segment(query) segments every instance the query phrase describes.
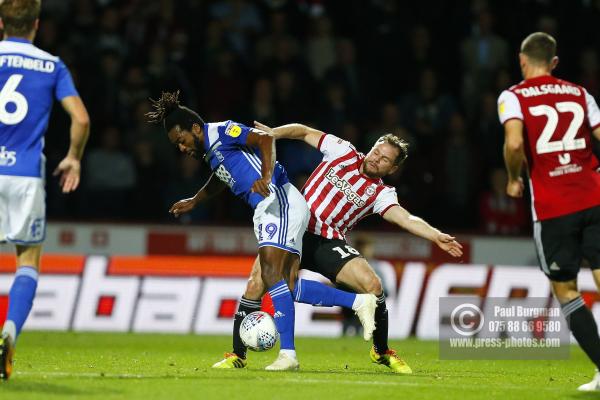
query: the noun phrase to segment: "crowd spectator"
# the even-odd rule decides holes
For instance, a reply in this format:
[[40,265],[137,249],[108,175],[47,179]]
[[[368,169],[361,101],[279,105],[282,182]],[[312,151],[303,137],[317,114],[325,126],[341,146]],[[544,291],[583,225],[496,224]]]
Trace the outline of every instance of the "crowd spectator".
[[502,168],[496,168],[491,171],[489,179],[489,189],[481,194],[479,208],[479,214],[481,226],[485,233],[507,235],[523,233],[529,222],[527,213],[523,203],[517,199],[507,196],[506,191],[506,186],[508,181],[506,171]]
[[[558,76],[583,84],[593,96],[600,96],[598,48],[600,40],[594,29],[600,14],[600,2],[579,0],[554,8],[551,2],[470,0],[453,3],[409,2],[370,0],[351,0],[344,2],[272,0],[221,0],[176,2],[160,0],[71,0],[43,2],[43,14],[36,42],[41,48],[59,55],[70,68],[92,117],[92,134],[85,162],[82,197],[67,198],[55,190],[48,189],[48,216],[55,218],[134,218],[146,222],[173,221],[166,212],[171,202],[194,194],[201,184],[204,167],[195,160],[183,161],[160,127],[145,123],[149,97],[157,98],[162,90],[181,90],[181,98],[207,121],[233,119],[250,125],[254,119],[273,125],[301,122],[352,141],[364,152],[381,133],[392,132],[410,141],[410,155],[399,175],[386,180],[397,188],[401,203],[438,226],[492,233],[522,233],[523,227],[504,229],[499,222],[488,223],[490,213],[476,212],[479,203],[494,204],[502,209],[506,204],[486,190],[489,175],[499,182],[503,136],[496,114],[496,100],[500,92],[521,79],[517,58],[520,41],[533,30],[544,30],[560,38]],[[278,142],[279,156],[294,183],[302,182],[320,160],[319,152],[301,143]],[[220,201],[200,209],[184,222],[234,223],[250,211],[231,206],[233,198],[223,194]],[[46,144],[50,172],[56,162],[68,124],[61,112],[52,114]],[[87,199],[98,204],[98,209],[87,206]],[[140,207],[141,198],[150,200]]]
[[108,126],[100,133],[101,139],[100,146],[89,151],[84,163],[84,190],[87,196],[86,206],[91,217],[114,218],[130,217],[130,210],[135,210],[135,204],[130,203],[132,199],[131,195],[136,182],[136,170],[132,155],[122,149],[121,133],[116,126]]

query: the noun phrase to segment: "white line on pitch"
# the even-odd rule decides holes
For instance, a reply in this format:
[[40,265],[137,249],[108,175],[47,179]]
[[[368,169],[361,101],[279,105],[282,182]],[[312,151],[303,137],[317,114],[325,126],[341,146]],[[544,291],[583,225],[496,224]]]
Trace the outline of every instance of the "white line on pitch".
[[126,374],[128,373],[120,374],[116,374],[96,372],[97,373],[89,372],[79,372],[41,371],[16,371],[15,373],[18,375],[28,376],[53,377],[61,377],[84,378],[120,378],[131,379],[154,378],[161,378],[168,377],[168,375],[160,375]]
[[[343,380],[335,379],[333,382],[338,383],[352,385],[352,384],[357,385],[397,386],[428,387],[446,387],[460,389],[474,389],[474,386],[470,385],[462,385],[449,382],[443,382],[435,381],[419,382],[398,380],[394,381],[387,381]],[[332,380],[309,378],[284,378],[283,380],[287,382],[304,383],[327,384],[332,383]],[[530,385],[525,385],[521,386],[517,385],[501,385],[501,389],[523,390],[530,389]],[[544,387],[535,389],[538,390],[556,391],[557,388]],[[399,377],[396,379],[405,379],[400,377]]]
[[[39,371],[16,371],[16,375],[28,376],[51,377],[90,378],[110,378],[133,379],[164,378],[176,378],[178,375],[136,374],[124,374],[83,372]],[[449,382],[430,381],[425,382],[403,381],[401,376],[396,378],[400,380],[390,381],[356,380],[343,380],[335,379],[333,382],[350,385],[371,385],[384,386],[429,387],[433,386],[442,387],[446,387],[458,389],[473,389],[473,385],[463,385]],[[287,382],[311,384],[330,384],[333,380],[300,377],[296,378],[290,378],[282,377],[281,381]],[[520,390],[530,389],[530,385],[501,385],[501,389]],[[537,387],[535,390],[554,391],[558,388],[546,387]],[[277,380],[277,374],[272,374],[274,380]]]

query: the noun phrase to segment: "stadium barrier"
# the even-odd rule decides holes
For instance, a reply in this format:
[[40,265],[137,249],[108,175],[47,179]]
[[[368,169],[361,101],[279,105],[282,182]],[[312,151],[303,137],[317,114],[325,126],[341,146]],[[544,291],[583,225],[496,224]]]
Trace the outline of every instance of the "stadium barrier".
[[[256,254],[256,240],[251,226],[243,227],[139,225],[87,223],[48,223],[44,247],[46,252],[60,254],[97,254],[138,256],[143,255],[251,255]],[[537,265],[534,242],[531,237],[497,237],[461,235],[457,237],[464,247],[463,262],[478,264],[525,265]],[[442,263],[452,261],[446,254],[430,242],[401,231],[383,232],[369,232],[353,231],[349,237],[350,242],[359,235],[365,234],[377,239],[374,244],[376,256],[385,259],[396,259]]]
[[[238,298],[243,292],[254,256],[123,256],[48,254],[43,257],[42,266],[43,271],[32,312],[24,329],[52,330],[188,333],[203,334],[229,334]],[[551,296],[548,281],[536,267],[475,264],[459,264],[392,261],[396,275],[396,288],[387,298],[390,320],[390,338],[403,338],[413,335],[421,339],[438,339],[439,298],[446,296],[503,297],[542,297]],[[298,336],[339,336],[342,332],[341,316],[337,308],[314,307],[301,304],[297,305],[296,328]],[[0,323],[5,318],[7,297],[14,271],[14,256],[0,253]],[[600,318],[600,305],[590,270],[583,270],[579,278],[579,285],[595,316]],[[326,280],[318,274],[302,271],[303,277]]]

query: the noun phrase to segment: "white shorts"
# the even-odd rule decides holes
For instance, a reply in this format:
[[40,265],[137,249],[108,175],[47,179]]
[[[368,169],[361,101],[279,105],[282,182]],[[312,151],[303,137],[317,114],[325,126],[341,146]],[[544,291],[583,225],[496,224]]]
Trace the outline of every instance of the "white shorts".
[[46,219],[44,180],[40,178],[0,175],[0,242],[5,241],[17,244],[33,244],[40,243],[45,239]]
[[260,248],[264,246],[270,246],[283,249],[301,256],[302,252],[302,239],[307,227],[309,220],[309,210],[305,200],[301,193],[291,184],[287,183],[281,187],[270,186],[272,192],[269,196],[258,204],[255,210],[253,219],[254,223],[254,231]]

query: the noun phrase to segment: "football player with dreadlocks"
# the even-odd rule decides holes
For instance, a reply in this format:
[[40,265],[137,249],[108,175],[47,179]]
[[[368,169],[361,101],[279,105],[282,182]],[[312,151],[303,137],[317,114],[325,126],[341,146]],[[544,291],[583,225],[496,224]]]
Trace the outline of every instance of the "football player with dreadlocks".
[[[317,282],[308,285],[299,283],[297,276],[302,250],[302,238],[309,222],[309,209],[302,195],[289,181],[284,168],[275,159],[274,137],[262,131],[230,120],[216,123],[205,123],[199,115],[179,102],[179,92],[162,94],[159,100],[153,101],[154,111],[148,113],[149,121],[162,124],[169,139],[183,153],[205,161],[213,173],[193,197],[179,201],[171,207],[170,212],[177,216],[190,210],[200,202],[218,193],[226,186],[254,209],[254,230],[259,246],[259,258],[261,269],[261,277],[272,299],[275,311],[274,318],[281,340],[279,356],[275,362],[268,366],[266,370],[295,370],[299,368],[294,345],[294,299],[302,303],[343,306],[355,310],[364,328],[364,338],[369,341],[375,328],[374,315],[377,300],[373,294],[355,294],[342,291]],[[238,329],[245,315],[257,309],[257,301],[242,297],[234,321],[234,329]],[[304,287],[301,293],[295,293],[300,286]],[[236,362],[245,363],[244,359],[237,358]]]

